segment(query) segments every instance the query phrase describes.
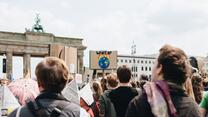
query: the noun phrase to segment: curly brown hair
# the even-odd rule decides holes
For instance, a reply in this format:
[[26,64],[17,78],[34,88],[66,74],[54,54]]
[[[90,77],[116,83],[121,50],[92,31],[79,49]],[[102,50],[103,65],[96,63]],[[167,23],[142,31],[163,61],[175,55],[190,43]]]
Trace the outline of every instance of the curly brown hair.
[[184,83],[189,76],[191,71],[190,67],[190,63],[188,62],[188,58],[184,51],[180,49],[169,45],[165,45],[160,49],[160,53],[158,59],[158,65],[162,65],[162,70],[164,79],[171,82],[181,85]]
[[203,95],[203,78],[197,73],[193,73],[191,77],[191,78],[193,89],[195,100],[198,104],[201,102]]

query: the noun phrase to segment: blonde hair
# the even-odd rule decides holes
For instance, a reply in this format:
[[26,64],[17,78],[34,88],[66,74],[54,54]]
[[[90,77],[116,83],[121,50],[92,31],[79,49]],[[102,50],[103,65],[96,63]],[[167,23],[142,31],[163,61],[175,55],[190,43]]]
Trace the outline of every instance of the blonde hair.
[[92,85],[93,91],[94,89],[95,95],[97,96],[98,100],[99,98],[103,93],[103,92],[100,82],[96,81],[94,81]]
[[118,86],[118,81],[117,74],[116,73],[112,73],[108,75],[107,76],[107,82],[110,87],[114,88]]
[[188,96],[191,97],[195,102],[195,98],[192,85],[192,82],[190,78],[187,78],[184,84],[184,87],[186,91]]

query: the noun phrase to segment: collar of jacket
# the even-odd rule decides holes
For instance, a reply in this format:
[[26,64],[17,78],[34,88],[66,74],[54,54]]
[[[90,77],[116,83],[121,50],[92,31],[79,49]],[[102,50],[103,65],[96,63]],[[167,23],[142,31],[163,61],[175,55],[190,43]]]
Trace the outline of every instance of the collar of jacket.
[[44,91],[41,92],[40,95],[39,94],[35,100],[44,99],[48,99],[61,100],[67,100],[68,101],[61,93],[57,93],[44,90]]
[[185,89],[184,90],[183,86],[170,82],[167,82],[169,89],[171,95],[176,95],[187,96]]

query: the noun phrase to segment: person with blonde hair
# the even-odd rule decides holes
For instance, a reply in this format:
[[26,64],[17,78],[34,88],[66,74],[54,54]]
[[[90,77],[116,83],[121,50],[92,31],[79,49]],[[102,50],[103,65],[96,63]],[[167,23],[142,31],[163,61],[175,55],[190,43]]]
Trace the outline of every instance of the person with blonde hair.
[[99,81],[93,81],[92,86],[93,95],[94,101],[92,105],[91,106],[92,110],[94,114],[94,117],[99,117],[99,100],[100,96],[104,93],[103,92],[101,85]]
[[192,82],[190,78],[187,78],[186,82],[184,83],[184,87],[186,91],[188,96],[190,96],[195,102],[195,98],[193,90]]
[[98,101],[98,100],[103,93],[103,92],[100,82],[96,81],[93,81],[92,86],[93,94],[94,100]]
[[191,57],[189,58],[192,70],[191,76],[190,77],[192,84],[194,94],[195,100],[198,104],[201,102],[203,95],[203,79],[201,75],[203,73],[202,66],[203,66],[202,64],[203,62],[201,61],[199,66],[199,59],[198,59],[194,57]]

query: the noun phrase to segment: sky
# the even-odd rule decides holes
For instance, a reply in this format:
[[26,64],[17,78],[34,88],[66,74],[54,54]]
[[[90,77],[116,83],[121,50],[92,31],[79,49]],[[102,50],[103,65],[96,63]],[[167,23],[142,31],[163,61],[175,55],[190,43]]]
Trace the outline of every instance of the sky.
[[31,28],[34,23],[36,13],[40,13],[41,23],[44,28],[45,32],[54,34],[57,36],[63,36],[76,38],[83,38],[83,44],[88,47],[85,52],[84,63],[87,67],[89,64],[89,50],[117,50],[119,54],[131,55],[131,48],[133,41],[136,45],[137,52],[136,55],[156,54],[163,44],[170,44],[182,48],[188,55],[201,56],[208,56],[208,1],[206,0],[0,0],[0,31],[19,32],[24,33],[26,28]]

